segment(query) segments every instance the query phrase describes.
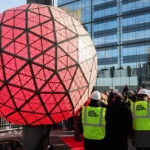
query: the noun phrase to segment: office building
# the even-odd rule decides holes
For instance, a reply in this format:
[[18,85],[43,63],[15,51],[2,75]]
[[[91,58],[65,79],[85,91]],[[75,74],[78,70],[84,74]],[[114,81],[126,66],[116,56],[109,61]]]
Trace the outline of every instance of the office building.
[[92,38],[94,43],[97,50],[98,58],[98,67],[99,71],[97,80],[96,85],[100,91],[110,88],[118,88],[121,92],[125,84],[129,85],[132,89],[136,89],[138,85],[143,85],[149,88],[150,86],[150,71],[149,67],[150,59],[150,6],[150,0],[58,0],[57,5],[65,11],[69,13],[83,24],[88,31]]

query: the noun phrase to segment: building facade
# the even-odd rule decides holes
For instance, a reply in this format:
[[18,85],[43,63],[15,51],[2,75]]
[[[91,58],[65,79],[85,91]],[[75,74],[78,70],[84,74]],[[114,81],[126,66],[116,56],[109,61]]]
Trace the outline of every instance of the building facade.
[[81,22],[85,27],[88,31],[92,38],[94,43],[97,50],[98,58],[98,78],[96,84],[97,88],[102,91],[109,88],[116,88],[121,91],[125,84],[129,85],[131,89],[136,89],[138,85],[142,85],[148,88],[150,87],[150,73],[149,69],[150,57],[150,9],[150,0],[57,0],[57,6],[61,8],[65,11],[70,14]]
[[48,5],[54,6],[54,1],[56,0],[27,0],[27,3],[36,3]]

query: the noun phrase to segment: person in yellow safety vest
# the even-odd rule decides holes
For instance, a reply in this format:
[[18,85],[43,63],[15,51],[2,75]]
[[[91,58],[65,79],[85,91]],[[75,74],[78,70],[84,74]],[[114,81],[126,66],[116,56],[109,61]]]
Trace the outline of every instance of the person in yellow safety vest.
[[104,147],[105,147],[104,143],[105,131],[105,127],[106,123],[105,120],[106,108],[102,107],[101,108],[100,98],[101,100],[101,95],[99,91],[94,91],[91,95],[91,100],[89,106],[83,106],[82,111],[82,123],[83,127],[84,141],[84,149],[87,150],[99,150],[97,149],[105,150]]
[[134,141],[136,148],[136,150],[150,150],[150,119],[150,103],[146,101],[148,100],[148,91],[145,89],[140,89],[138,93],[138,101],[133,104],[132,113],[133,111],[133,118],[134,134]]
[[136,102],[136,98],[137,99],[133,91],[129,91],[128,94],[126,102],[126,103],[130,108],[132,112],[132,107],[134,102]]

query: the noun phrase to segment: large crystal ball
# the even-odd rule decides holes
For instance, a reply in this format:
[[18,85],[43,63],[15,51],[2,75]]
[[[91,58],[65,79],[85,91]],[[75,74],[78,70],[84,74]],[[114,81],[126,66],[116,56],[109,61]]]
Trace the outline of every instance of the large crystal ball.
[[8,10],[1,14],[0,15],[0,115],[4,118],[12,123],[27,125],[40,125],[57,123],[74,115],[84,104],[88,99],[96,80],[97,74],[97,55],[91,39],[84,27],[76,20],[60,9],[49,6],[37,4],[28,4]]

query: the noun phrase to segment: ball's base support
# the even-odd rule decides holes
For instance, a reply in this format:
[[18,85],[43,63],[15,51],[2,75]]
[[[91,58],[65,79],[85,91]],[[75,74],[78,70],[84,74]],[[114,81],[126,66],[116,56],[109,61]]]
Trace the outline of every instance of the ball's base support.
[[50,126],[44,125],[40,125],[42,126],[24,126],[23,129],[23,148],[26,150],[34,150],[34,149],[38,150],[42,150],[43,148],[47,143],[48,146],[49,142],[49,137],[51,126],[49,125]]

